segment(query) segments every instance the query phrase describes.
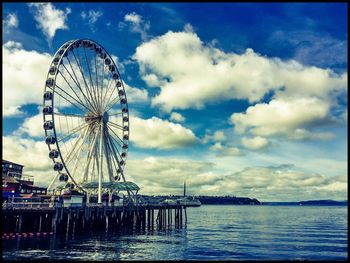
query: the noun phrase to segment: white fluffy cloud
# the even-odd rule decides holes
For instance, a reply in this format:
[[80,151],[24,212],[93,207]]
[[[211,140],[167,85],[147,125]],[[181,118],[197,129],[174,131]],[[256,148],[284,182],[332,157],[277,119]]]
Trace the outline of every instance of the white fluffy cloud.
[[172,112],[170,116],[170,120],[172,120],[178,122],[183,122],[185,121],[185,117],[179,113],[175,112]]
[[318,125],[330,121],[329,111],[331,106],[326,101],[313,97],[306,97],[304,98],[296,98],[288,100],[284,99],[274,99],[267,103],[262,103],[248,107],[245,113],[235,113],[231,115],[231,121],[238,133],[243,133],[247,131],[257,136],[284,136],[295,139],[304,139],[308,138],[325,139],[329,139],[332,135],[328,133],[312,133],[306,128]]
[[141,160],[129,160],[126,169],[125,174],[133,179],[141,188],[142,193],[147,194],[182,194],[183,184],[185,180],[190,189],[189,193],[192,194],[198,193],[198,190],[207,185],[214,185],[218,180],[222,180],[220,176],[214,174],[212,171],[214,164],[210,162],[188,160],[172,158],[149,157]]
[[33,8],[34,12],[33,11],[34,18],[38,24],[37,25],[38,28],[41,29],[50,44],[55,34],[58,29],[68,29],[66,22],[68,14],[72,11],[67,7],[65,11],[58,9],[50,3],[30,3],[29,6]]
[[[279,165],[271,167],[250,167],[225,175],[217,172],[213,162],[185,159],[158,157],[149,157],[141,160],[128,160],[125,172],[127,180],[133,181],[141,187],[141,194],[181,194],[184,180],[186,180],[188,193],[192,195],[230,195],[254,197],[262,201],[295,201],[313,199],[328,199],[345,200],[347,196],[347,175],[330,177],[319,174],[303,172],[292,165]],[[52,170],[53,163],[48,157],[48,148],[44,142],[21,138],[16,136],[3,136],[3,159],[24,164],[24,175],[34,175],[36,184],[46,186],[50,183],[56,173]]]
[[230,189],[239,196],[245,195],[258,198],[259,200],[274,201],[284,200],[295,201],[315,199],[330,199],[345,200],[347,195],[347,176],[336,176],[330,177],[318,174],[301,171],[292,165],[277,165],[279,166],[267,167],[248,167],[225,177],[226,181],[220,182],[219,186],[224,192]]
[[23,132],[28,134],[29,136],[34,137],[40,137],[44,138],[45,135],[43,127],[43,116],[40,110],[39,114],[33,116],[25,119],[23,123],[19,129],[19,133],[21,133]]
[[136,50],[133,58],[139,63],[141,76],[149,86],[160,87],[160,93],[152,101],[153,105],[159,106],[164,110],[169,112],[174,109],[201,108],[207,103],[232,99],[246,99],[253,103],[262,99],[264,95],[270,91],[275,91],[277,97],[310,96],[315,96],[321,98],[325,98],[332,92],[339,90],[347,90],[347,72],[340,76],[330,70],[313,67],[306,67],[295,61],[282,61],[277,58],[267,58],[256,53],[251,49],[240,55],[232,53],[226,53],[210,45],[204,44],[195,33],[189,31],[185,32],[169,32],[140,45]]
[[42,104],[42,99],[44,86],[48,68],[51,61],[51,56],[46,53],[39,53],[35,51],[28,51],[23,49],[20,43],[11,41],[9,41],[3,45],[3,115],[5,116],[21,114],[20,109],[21,105],[32,103]]
[[15,136],[3,136],[3,158],[9,161],[12,161],[24,165],[24,175],[30,175],[34,176],[35,184],[47,186],[52,179],[55,174],[56,174],[53,169],[53,163],[48,156],[49,151],[47,146],[44,141],[36,141],[32,139],[26,139]]
[[17,28],[19,23],[17,15],[14,13],[9,13],[6,17],[5,21],[4,19],[3,21],[3,25],[7,27],[8,28]]
[[128,101],[129,102],[134,103],[138,103],[147,102],[148,100],[148,94],[147,90],[143,89],[140,89],[133,87],[130,86],[124,82],[124,85],[126,94]]
[[138,147],[143,148],[171,149],[184,147],[195,144],[198,139],[195,135],[190,129],[186,128],[179,124],[174,123],[155,117],[148,119],[144,119],[137,117],[130,117],[130,125],[132,128],[132,132],[130,136],[131,141]]
[[93,10],[89,10],[88,13],[86,13],[83,11],[81,12],[81,16],[83,20],[87,20],[87,22],[93,32],[95,32],[96,31],[95,24],[97,21],[103,14],[102,12]]
[[263,137],[258,136],[250,138],[246,137],[243,137],[242,139],[242,143],[246,148],[254,150],[262,149],[266,147],[269,143],[267,139]]
[[[131,31],[137,33],[138,33],[141,35],[141,39],[144,40],[148,39],[148,32],[147,32],[150,28],[150,23],[143,20],[142,18],[143,17],[138,14],[134,12],[127,14],[124,17],[124,21],[130,24]],[[122,25],[124,24],[119,24]]]

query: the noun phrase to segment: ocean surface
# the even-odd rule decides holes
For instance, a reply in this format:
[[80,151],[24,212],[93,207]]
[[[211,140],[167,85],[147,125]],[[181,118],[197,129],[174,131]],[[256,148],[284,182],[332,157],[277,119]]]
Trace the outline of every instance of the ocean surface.
[[347,206],[233,206],[203,205],[199,207],[186,208],[188,218],[187,227],[182,229],[169,229],[162,231],[149,231],[138,233],[126,233],[118,235],[113,235],[102,233],[93,235],[88,233],[86,235],[67,239],[66,237],[24,238],[2,241],[2,249],[3,259],[8,260],[32,259],[39,260],[82,260],[86,261],[101,260],[241,260],[348,260],[348,227]]

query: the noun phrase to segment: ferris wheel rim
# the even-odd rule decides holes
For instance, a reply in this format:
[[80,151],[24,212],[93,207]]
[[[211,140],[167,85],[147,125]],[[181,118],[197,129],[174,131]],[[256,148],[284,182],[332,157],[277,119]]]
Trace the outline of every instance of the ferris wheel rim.
[[[63,166],[63,170],[57,171],[59,175],[64,170],[68,176],[76,186],[83,190],[85,189],[79,185],[81,184],[75,181],[74,176],[68,168],[65,161],[61,150],[56,131],[54,107],[55,105],[55,90],[56,88],[54,84],[53,89],[48,88],[46,84],[49,79],[54,79],[54,82],[56,82],[59,70],[58,70],[62,63],[63,59],[69,51],[79,48],[79,45],[84,45],[82,46],[85,50],[84,42],[93,45],[94,53],[97,54],[96,49],[101,47],[101,54],[105,53],[106,57],[103,61],[104,62],[107,58],[109,59],[111,64],[113,65],[119,79],[121,86],[118,88],[116,88],[118,91],[123,90],[123,95],[125,99],[124,107],[122,104],[122,110],[126,109],[126,112],[122,111],[124,112],[120,115],[126,114],[128,122],[127,130],[123,130],[123,135],[127,133],[127,139],[123,136],[124,145],[128,145],[129,141],[130,129],[129,114],[127,98],[124,85],[119,70],[112,57],[102,45],[93,40],[83,38],[85,39],[80,39],[70,40],[64,43],[56,52],[50,64],[49,71],[47,74],[44,91],[44,94],[49,90],[53,91],[52,92],[51,108],[52,107],[51,119],[53,123],[53,134],[56,139],[55,143],[51,145],[47,143],[50,153],[56,146],[59,156],[59,158],[52,158],[54,165],[59,162],[55,159],[59,159]],[[50,69],[57,64],[57,69],[55,73],[53,78],[50,78]],[[121,169],[121,173],[123,173],[127,157],[127,155],[122,159],[124,163],[121,168],[118,161],[118,165]],[[107,104],[105,113],[112,109],[115,104],[112,103],[110,107],[107,110],[108,102]],[[43,114],[44,124],[47,120],[46,116],[50,114]],[[46,139],[48,136],[48,131],[44,127]],[[124,149],[123,147],[123,152],[127,153],[128,148]],[[43,100],[43,105],[45,108],[45,97]],[[103,62],[103,68],[105,66]],[[80,117],[86,117],[85,115]],[[124,124],[124,118],[123,120],[123,126]],[[102,82],[105,80],[103,78]],[[101,135],[102,137],[102,130]]]

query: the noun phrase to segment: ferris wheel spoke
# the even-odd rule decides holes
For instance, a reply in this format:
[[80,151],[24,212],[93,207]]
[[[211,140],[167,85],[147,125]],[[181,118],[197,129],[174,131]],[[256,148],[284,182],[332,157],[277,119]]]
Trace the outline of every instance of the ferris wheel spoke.
[[92,77],[90,67],[90,63],[88,59],[87,52],[86,54],[86,49],[87,48],[83,47],[85,56],[86,64],[89,72],[90,82],[93,92],[95,98],[95,102],[96,102],[98,107],[100,108],[98,102],[96,95],[96,92],[94,84],[92,80]]
[[122,158],[122,157],[119,151],[117,146],[115,144],[116,142],[118,146],[119,145],[115,138],[112,137],[114,136],[110,136],[108,137],[110,140],[110,142],[113,148],[114,147],[116,151],[117,155],[118,154],[120,161]]
[[[108,144],[110,151],[111,149],[112,155],[110,155],[114,158],[115,162],[114,164],[117,169],[117,170],[121,168],[120,165],[119,161],[121,161],[118,158],[118,151],[116,151],[116,147],[113,144],[113,142],[111,136],[108,136],[107,139]],[[121,160],[121,156],[119,156],[120,158]]]
[[[90,101],[85,94],[82,89],[79,81],[78,80],[78,79],[72,66],[68,56],[66,57],[69,63],[71,69],[75,78],[75,81],[74,79],[71,75],[71,78],[72,78],[79,89],[85,100],[90,106],[94,112],[94,108]],[[69,74],[72,75],[70,74],[69,70],[66,69]],[[64,65],[64,64],[62,65],[66,68]]]
[[102,73],[101,88],[99,94],[101,96],[99,96],[101,100],[101,103],[103,103],[102,96],[103,98],[103,91],[105,76],[105,66],[104,59],[102,59]]
[[123,130],[124,130],[123,126],[117,124],[113,122],[109,121],[109,124],[118,129]]
[[58,137],[57,142],[60,142],[67,138],[68,138],[74,134],[78,132],[89,125],[90,125],[89,123],[85,123],[81,125],[77,127],[76,127],[73,129],[67,134],[65,134],[65,136],[61,138],[59,138]]
[[[88,109],[84,104],[82,104],[78,101],[65,91],[62,88],[56,84],[55,83],[55,87],[57,87],[59,89],[68,96],[75,101],[80,105],[84,107],[85,109],[89,111],[89,107]],[[59,94],[56,90],[55,93],[57,93],[61,97],[67,101],[72,105],[78,108],[84,112],[84,109],[80,107],[76,104],[67,99],[67,98],[60,93]]]
[[[79,53],[77,50],[77,54],[78,58],[77,60],[75,53],[74,54],[74,50],[72,50],[73,55],[80,71],[81,75],[82,75],[86,90],[87,90],[88,94],[89,95],[93,105],[93,107],[96,113],[97,111],[98,113],[98,109],[96,103],[93,98],[92,94],[87,84],[84,73],[83,74],[82,66],[81,66]],[[79,59],[79,63],[78,61]]]
[[93,141],[89,150],[87,159],[87,163],[84,170],[83,178],[83,182],[86,182],[88,177],[88,173],[89,167],[92,157],[93,152],[96,146],[97,139],[98,135],[98,133],[97,131],[94,137]]
[[90,116],[84,115],[73,114],[69,114],[58,112],[54,112],[54,115],[68,117],[73,117],[82,118],[86,118]]
[[75,162],[72,174],[73,176],[76,175],[76,171],[78,167],[78,166],[82,166],[83,168],[82,158],[80,158],[80,156],[83,151],[82,151],[85,145],[86,147],[86,144],[84,144],[84,140],[83,140],[81,145],[76,155]]
[[106,90],[104,95],[103,97],[102,104],[101,106],[103,110],[104,107],[104,101],[106,101],[106,96],[109,90],[110,84],[113,83],[112,79],[111,77],[108,81],[107,85],[106,86]]
[[110,114],[108,115],[109,117],[116,116],[123,115],[123,112],[119,112],[114,114]]
[[87,106],[80,98],[76,92],[67,80],[66,78],[60,70],[57,72],[59,72],[65,81],[68,85],[75,95],[76,97],[79,101],[81,105],[85,105],[86,109],[87,107]]
[[118,145],[122,146],[124,143],[124,141],[113,131],[112,127],[109,126],[109,130],[113,132],[112,133],[118,138],[118,140],[122,143]]
[[118,163],[119,162],[117,157],[115,157],[114,152],[111,147],[113,147],[110,144],[109,140],[109,136],[107,134],[106,139],[106,146],[109,150],[110,154],[110,165],[115,167],[114,168],[114,169],[117,173],[118,178],[119,176],[117,171],[118,171],[119,168]]
[[98,82],[98,77],[97,62],[97,53],[95,52],[94,60],[95,70],[96,84],[97,100],[99,106],[101,103],[99,96],[99,92],[98,91],[99,87]]
[[[114,157],[117,158],[116,161],[117,159],[117,164],[120,170],[120,172],[124,181],[125,182],[126,182],[123,172],[123,170],[118,160],[116,152],[115,150],[117,150],[117,149],[113,143],[111,143],[112,149],[114,153]],[[108,138],[113,138],[109,136]]]
[[105,132],[104,141],[105,152],[106,158],[107,166],[109,174],[109,177],[110,181],[114,181],[113,172],[112,164],[111,155],[110,149],[108,145],[108,129],[105,129],[104,134]]
[[[88,107],[92,107],[92,106],[89,100],[85,95],[82,89],[81,90],[81,86],[71,64],[68,56],[66,57],[71,68],[73,73],[74,77],[72,75],[65,65],[63,64],[62,64],[65,70],[66,70],[70,77],[78,88],[80,92],[83,96],[85,103],[82,103],[86,105],[86,106],[91,105]],[[75,96],[79,97],[78,95]],[[68,83],[67,80],[66,82]],[[73,88],[72,89],[73,91]]]
[[[74,153],[79,149],[83,147],[85,140],[88,136],[87,135],[89,130],[89,126],[84,132],[79,135],[78,139],[73,146],[71,151],[67,154],[67,157],[65,161],[66,165],[68,165],[75,155]],[[77,145],[78,146],[80,144],[78,144],[81,140],[81,144],[78,149]]]
[[104,108],[104,111],[109,111],[114,105],[115,104],[121,100],[119,96],[117,96],[114,100],[109,103],[110,104],[105,106],[107,107]]
[[[114,87],[112,90],[112,92],[110,96],[108,96],[107,100],[104,104],[104,107],[102,108],[106,108],[106,107],[109,103],[113,96],[115,90],[116,90],[118,89]],[[119,98],[118,93],[116,98]]]

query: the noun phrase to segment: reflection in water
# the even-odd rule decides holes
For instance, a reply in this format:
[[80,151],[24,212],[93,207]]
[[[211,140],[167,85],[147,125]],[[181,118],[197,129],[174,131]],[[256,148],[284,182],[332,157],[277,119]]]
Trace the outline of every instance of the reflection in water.
[[88,233],[78,237],[68,236],[51,236],[44,238],[24,238],[9,240],[3,240],[3,259],[29,259],[102,260],[154,260],[206,259],[210,260],[241,259],[245,260],[268,259],[287,259],[332,260],[347,259],[347,207],[313,207],[273,206],[204,206],[188,209],[188,221],[187,228],[147,231],[117,233],[113,234],[103,233],[98,234]]
[[3,241],[3,257],[10,259],[16,258],[17,259],[67,259],[72,260],[76,259],[97,260],[121,260],[147,258],[162,257],[162,253],[167,253],[176,254],[176,258],[180,259],[184,257],[183,251],[187,240],[187,234],[186,229],[167,229],[160,231],[156,230],[132,232],[133,231],[126,231],[113,234],[103,233],[87,233],[78,237],[74,236],[57,236],[26,238],[18,238]]

